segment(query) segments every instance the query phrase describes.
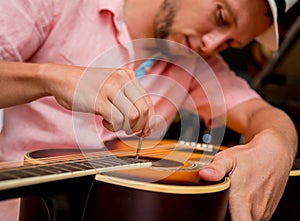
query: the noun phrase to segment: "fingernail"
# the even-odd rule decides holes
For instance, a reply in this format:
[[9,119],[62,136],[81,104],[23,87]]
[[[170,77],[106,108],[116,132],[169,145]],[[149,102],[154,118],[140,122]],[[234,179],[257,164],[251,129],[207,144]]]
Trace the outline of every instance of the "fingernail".
[[149,129],[144,129],[146,130],[142,130],[144,131],[142,132],[144,136],[149,136],[151,134],[151,130]]
[[211,175],[215,175],[213,176],[217,175],[215,170],[210,168],[203,168],[202,171],[203,171],[207,174]]

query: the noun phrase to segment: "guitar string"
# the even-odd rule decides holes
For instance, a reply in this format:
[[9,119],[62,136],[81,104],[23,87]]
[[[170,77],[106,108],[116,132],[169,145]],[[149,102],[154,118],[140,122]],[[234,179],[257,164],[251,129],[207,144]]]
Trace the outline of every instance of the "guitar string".
[[92,158],[109,156],[113,156],[130,155],[135,153],[133,152],[127,152],[121,151],[112,153],[108,151],[100,151],[98,152],[89,153],[83,154],[84,153],[76,154],[72,154],[64,156],[47,157],[34,159],[30,160],[32,161],[40,162],[37,164],[28,164],[23,165],[24,161],[5,162],[1,162],[0,165],[0,172],[2,168],[3,169],[19,169],[17,168],[10,168],[13,167],[20,167],[24,168],[27,167],[40,166],[40,165],[45,163],[48,165],[60,163],[64,161],[70,161],[73,163],[80,162],[83,160],[88,160]]
[[[47,157],[43,158],[32,159],[32,161],[36,161],[41,163],[36,164],[20,165],[20,163],[24,163],[24,161],[18,162],[20,161],[12,162],[4,162],[0,163],[0,172],[2,168],[9,169],[15,169],[17,170],[19,168],[9,168],[15,166],[17,164],[23,168],[27,166],[34,167],[34,166],[38,167],[42,165],[44,163],[48,165],[62,163],[60,162],[70,161],[70,163],[74,163],[79,162],[92,160],[90,159],[92,158],[110,156],[123,156],[134,155],[135,151],[131,150],[133,151],[129,152],[119,151],[120,152],[101,151],[90,153],[71,154],[64,156]],[[169,145],[164,144],[160,145],[156,145],[155,148],[163,148],[165,149],[147,150],[143,149],[143,156],[146,157],[161,157],[162,154],[170,153],[169,149],[173,148],[175,144]],[[125,148],[130,149],[129,145]],[[5,165],[5,167],[2,166]]]

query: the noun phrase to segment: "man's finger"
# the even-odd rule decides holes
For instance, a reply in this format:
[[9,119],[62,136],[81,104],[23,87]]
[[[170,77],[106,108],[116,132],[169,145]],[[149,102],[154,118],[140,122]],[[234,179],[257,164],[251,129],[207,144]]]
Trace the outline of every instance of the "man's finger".
[[200,178],[205,180],[208,181],[218,181],[222,179],[225,175],[233,172],[234,164],[235,166],[235,161],[229,156],[225,156],[228,154],[224,153],[229,150],[225,150],[224,152],[219,152],[221,153],[216,154],[212,162],[199,171]]

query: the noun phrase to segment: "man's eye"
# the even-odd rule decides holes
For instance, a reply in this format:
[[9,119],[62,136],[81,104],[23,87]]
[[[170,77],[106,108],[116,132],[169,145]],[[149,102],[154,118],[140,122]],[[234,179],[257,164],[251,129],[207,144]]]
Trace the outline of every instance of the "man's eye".
[[227,26],[228,24],[228,22],[227,22],[225,17],[224,12],[221,6],[218,6],[217,11],[217,21],[218,25],[223,26]]

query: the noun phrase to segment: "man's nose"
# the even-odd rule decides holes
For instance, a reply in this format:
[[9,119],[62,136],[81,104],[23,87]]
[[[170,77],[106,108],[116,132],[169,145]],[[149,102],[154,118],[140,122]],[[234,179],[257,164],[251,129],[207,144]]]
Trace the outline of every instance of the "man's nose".
[[202,50],[205,54],[210,55],[214,54],[227,48],[228,48],[228,44],[227,43],[229,39],[227,34],[225,33],[215,32],[211,32],[202,36]]

